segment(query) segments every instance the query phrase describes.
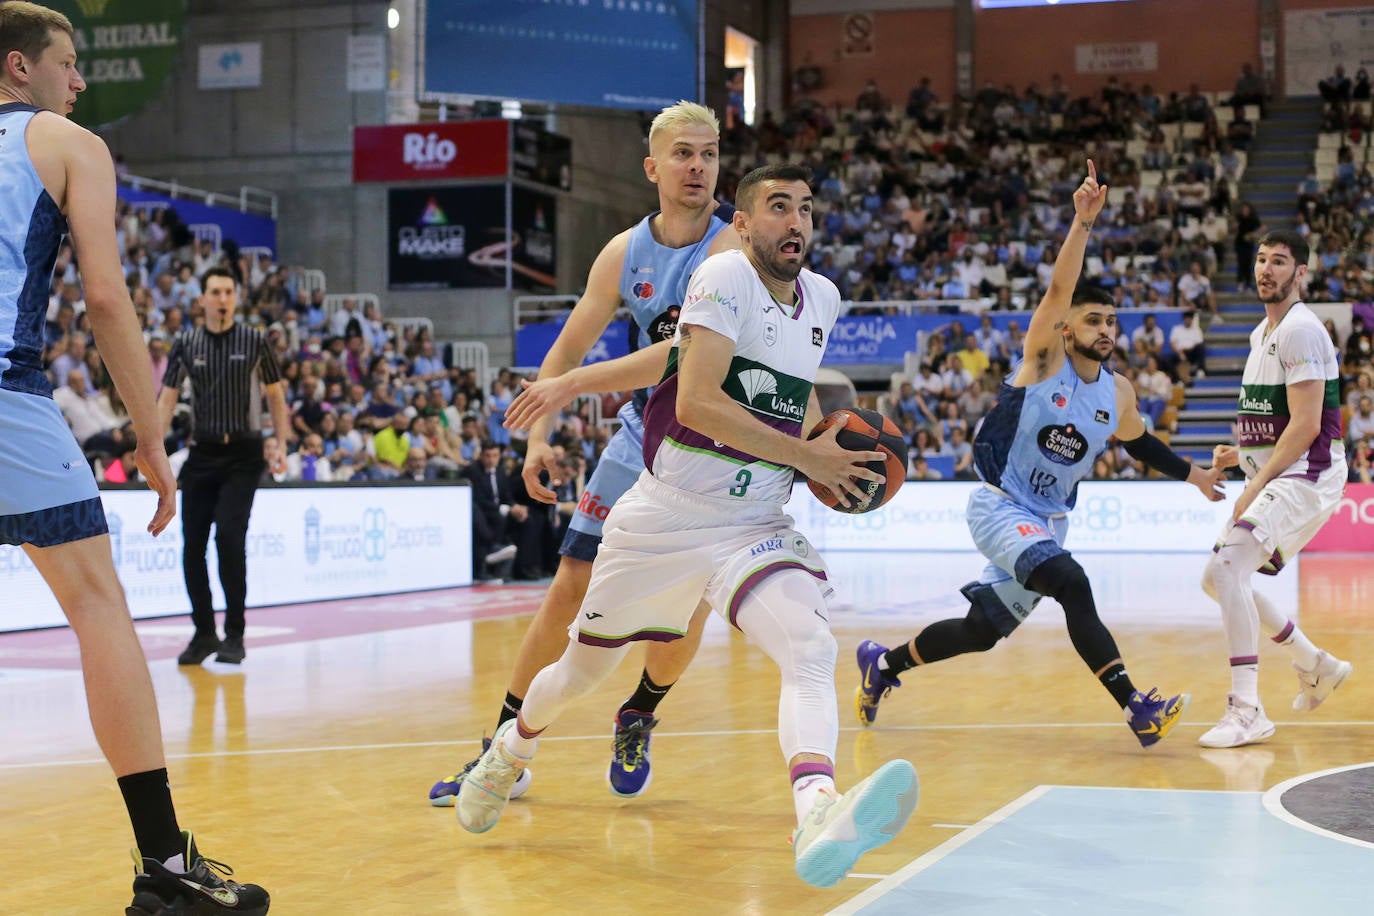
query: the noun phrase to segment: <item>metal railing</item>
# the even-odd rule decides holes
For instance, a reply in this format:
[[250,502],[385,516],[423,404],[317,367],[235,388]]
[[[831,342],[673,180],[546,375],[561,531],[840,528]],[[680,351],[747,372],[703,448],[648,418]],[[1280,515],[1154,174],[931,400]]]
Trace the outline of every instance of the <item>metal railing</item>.
[[223,206],[243,212],[269,216],[275,220],[278,216],[278,198],[276,193],[256,187],[241,186],[237,194],[229,194],[201,189],[183,184],[174,179],[165,180],[133,175],[124,175],[118,180],[133,189],[154,191],[175,199],[180,198],[198,200],[209,206]]

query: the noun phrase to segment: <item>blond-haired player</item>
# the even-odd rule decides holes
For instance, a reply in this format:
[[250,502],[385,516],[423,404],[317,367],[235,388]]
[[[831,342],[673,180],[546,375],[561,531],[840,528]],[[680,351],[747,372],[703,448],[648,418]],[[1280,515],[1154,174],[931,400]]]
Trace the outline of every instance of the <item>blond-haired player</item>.
[[[660,209],[611,239],[594,261],[583,293],[542,363],[538,378],[546,383],[579,366],[622,305],[630,311],[636,328],[635,347],[645,348],[672,337],[692,270],[711,254],[739,247],[739,237],[730,225],[734,209],[714,199],[719,165],[719,126],[713,111],[699,104],[683,101],[662,110],[653,121],[648,134],[649,154],[642,162],[647,179],[657,186]],[[643,470],[641,410],[647,395],[639,394],[619,412],[621,426],[602,455],[574,514],[555,576],[523,640],[496,727],[516,717],[534,674],[557,659],[567,640],[567,630],[585,593],[607,513]],[[615,716],[613,757],[607,774],[612,793],[633,798],[647,789],[652,774],[648,753],[655,708],[695,655],[708,610],[702,606],[686,640],[651,644],[639,685]],[[548,442],[554,417],[542,415],[531,427],[523,477],[531,496],[553,504],[555,492],[539,478],[544,471],[555,486],[561,473]],[[432,805],[450,806],[474,760],[458,773],[435,784],[428,795]],[[527,790],[531,778],[527,769],[512,794],[517,798]]]

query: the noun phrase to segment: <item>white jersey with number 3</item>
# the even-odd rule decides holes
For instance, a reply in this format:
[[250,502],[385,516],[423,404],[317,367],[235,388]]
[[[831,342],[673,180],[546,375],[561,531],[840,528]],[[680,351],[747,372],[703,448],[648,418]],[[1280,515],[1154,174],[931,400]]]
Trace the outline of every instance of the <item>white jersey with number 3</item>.
[[646,467],[662,482],[679,489],[711,496],[785,503],[791,492],[794,469],[767,461],[712,440],[680,424],[674,411],[678,388],[677,359],[683,326],[701,326],[735,341],[735,354],[721,388],[762,422],[795,437],[800,435],[812,386],[841,305],[837,288],[827,279],[804,268],[797,278],[795,304],[784,306],[774,300],[743,251],[727,251],[708,258],[693,272],[665,378],[655,391],[644,412],[644,451]]

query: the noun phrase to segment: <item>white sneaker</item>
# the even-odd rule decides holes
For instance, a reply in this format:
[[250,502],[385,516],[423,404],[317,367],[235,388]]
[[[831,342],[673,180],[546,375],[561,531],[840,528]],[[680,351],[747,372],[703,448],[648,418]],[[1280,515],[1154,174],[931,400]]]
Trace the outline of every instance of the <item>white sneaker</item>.
[[892,840],[903,828],[917,805],[919,786],[916,771],[908,761],[899,759],[888,762],[845,794],[823,792],[792,836],[796,872],[803,881],[814,886],[830,888],[842,880],[863,854]]
[[1229,694],[1226,712],[1218,724],[1197,739],[1200,746],[1212,748],[1233,748],[1264,741],[1275,733],[1275,725],[1267,718],[1261,706],[1253,706],[1241,700],[1235,694]]
[[1323,650],[1319,654],[1317,663],[1313,671],[1307,671],[1293,663],[1299,681],[1300,691],[1292,704],[1295,711],[1312,711],[1346,680],[1352,671],[1353,666],[1348,662],[1340,660]]
[[506,749],[502,740],[505,733],[515,726],[515,720],[509,720],[496,731],[490,746],[463,780],[455,807],[460,824],[469,832],[482,833],[494,827],[510,800],[513,788],[524,772],[529,759],[517,756]]

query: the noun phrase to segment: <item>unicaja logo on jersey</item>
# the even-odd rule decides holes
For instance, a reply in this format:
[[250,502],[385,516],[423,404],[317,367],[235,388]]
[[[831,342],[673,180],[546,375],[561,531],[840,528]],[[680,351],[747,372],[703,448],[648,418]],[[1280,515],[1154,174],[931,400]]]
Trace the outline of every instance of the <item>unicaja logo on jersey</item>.
[[789,398],[779,396],[777,378],[764,369],[752,368],[740,372],[738,378],[749,406],[783,418],[801,420],[805,414],[805,404],[798,404]]
[[457,151],[456,144],[451,140],[439,138],[437,133],[431,132],[427,134],[415,133],[405,133],[403,140],[403,162],[417,169],[443,169],[456,159]]
[[773,375],[765,370],[756,368],[743,371],[739,375],[739,379],[746,395],[751,403],[761,395],[777,393],[777,380]]
[[1274,413],[1274,408],[1272,402],[1266,398],[1254,398],[1242,395],[1239,404],[1239,409],[1245,411],[1269,414]]

